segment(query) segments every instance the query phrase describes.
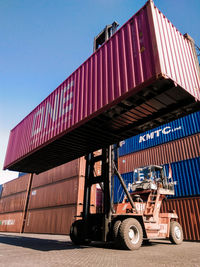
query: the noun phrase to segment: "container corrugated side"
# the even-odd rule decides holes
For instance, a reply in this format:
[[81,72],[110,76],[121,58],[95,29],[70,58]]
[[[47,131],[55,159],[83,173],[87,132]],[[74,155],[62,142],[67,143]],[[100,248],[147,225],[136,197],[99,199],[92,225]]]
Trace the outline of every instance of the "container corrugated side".
[[[77,204],[78,205],[77,208],[77,215],[80,215],[83,210],[84,193],[85,178],[81,176],[78,181],[79,182],[78,187]],[[96,184],[95,184],[91,186],[90,204],[91,206],[90,208],[93,214],[94,211],[95,206],[96,208]]]
[[191,136],[160,145],[155,147],[150,148],[130,154],[120,157],[118,161],[119,163],[119,169],[120,173],[126,173],[132,171],[136,168],[144,166],[153,165],[161,165],[165,164],[184,160],[199,157],[200,155],[200,133],[195,135]]
[[0,213],[6,213],[10,212],[23,211],[25,207],[26,199],[26,192],[21,192],[23,193],[19,193],[12,195],[4,197],[3,196],[0,200]]
[[37,188],[32,189],[31,191],[28,209],[33,209],[47,207],[63,205],[69,204],[74,205],[78,204],[77,203],[77,198],[79,189],[78,187],[79,181],[79,176],[73,178],[65,180],[60,181],[56,183],[51,184]]
[[175,210],[178,216],[178,217],[177,221],[182,225],[184,237],[184,240],[193,241],[200,241],[200,197],[193,197],[191,198],[183,198],[173,199],[167,200],[162,202],[161,208],[161,212],[168,212],[174,210]]
[[184,88],[188,88],[191,93],[197,98],[199,97],[199,84],[198,86],[199,78],[199,69],[195,68],[197,67],[195,58],[193,55],[193,49],[191,45],[189,40],[186,42],[184,37],[166,17],[153,5],[152,11],[154,23],[154,27],[156,38],[157,47],[158,51],[160,64],[162,73],[166,75],[171,78]]
[[30,174],[28,174],[21,177],[8,182],[4,184],[3,183],[2,197],[3,197],[14,194],[28,190],[27,189],[30,177]]
[[32,184],[32,188],[40,187],[40,186],[56,182],[57,181],[65,179],[79,176],[79,174],[83,167],[81,164],[83,165],[84,164],[83,159],[77,159],[72,161],[57,167],[49,170],[38,175],[34,175]]
[[[150,129],[161,124],[160,117],[170,122],[177,115],[177,110],[182,110],[179,115],[191,113],[190,107],[194,108],[198,103],[194,101],[194,97],[200,100],[200,82],[190,41],[185,38],[175,28],[157,9],[150,1],[141,9],[126,23],[48,97],[11,131],[5,161],[4,168],[21,171],[38,173],[59,165],[109,144],[111,144],[137,133]],[[167,36],[170,32],[173,36],[172,40]],[[159,120],[152,120],[152,117],[159,117]],[[181,69],[180,73],[174,66]],[[161,49],[165,47],[166,53]],[[130,131],[129,126],[135,130]],[[174,110],[169,113],[169,108]],[[151,118],[151,124],[147,123]],[[179,52],[182,47],[182,53]]]
[[[115,176],[114,179],[114,199],[113,197],[114,203],[122,202],[124,198],[125,194],[120,182],[117,176]],[[133,181],[133,172],[129,172],[129,173],[122,174],[122,176],[123,180],[126,185],[126,189],[127,188],[129,192],[132,192],[130,187],[129,184],[131,184]]]
[[[175,197],[195,196],[200,195],[200,157],[188,160],[177,162],[171,164],[172,174],[173,177],[176,182],[177,180],[177,184],[175,187]],[[169,165],[166,165],[166,169],[168,169]]]
[[[177,185],[175,185],[175,195],[173,196],[168,196],[168,198],[185,197],[192,196],[196,196],[200,195],[200,157],[196,158],[177,162],[174,162],[170,163],[172,174],[173,179],[177,182]],[[123,199],[124,194],[120,183],[117,177],[115,177],[114,198],[115,202],[124,200]],[[129,183],[131,184],[133,181],[133,172],[132,172],[121,174],[126,184],[127,188],[129,188],[129,191],[132,192],[130,188]],[[169,164],[164,164],[164,165],[166,172],[167,177],[169,173]]]
[[72,223],[75,219],[76,211],[76,206],[64,206],[62,207],[48,208],[44,209],[34,210],[28,211],[27,216],[27,220],[26,220],[24,232],[27,233],[35,233],[56,234],[69,234],[70,230],[70,227]]
[[18,234],[21,230],[23,218],[23,212],[14,212],[10,213],[0,214],[0,232],[18,232]]
[[149,148],[178,139],[192,135],[193,135],[200,132],[200,112],[195,112],[197,113],[194,113],[184,117],[163,125],[153,129],[154,130],[147,131],[141,134],[137,135],[125,140],[123,145],[119,150],[119,155],[121,156]]

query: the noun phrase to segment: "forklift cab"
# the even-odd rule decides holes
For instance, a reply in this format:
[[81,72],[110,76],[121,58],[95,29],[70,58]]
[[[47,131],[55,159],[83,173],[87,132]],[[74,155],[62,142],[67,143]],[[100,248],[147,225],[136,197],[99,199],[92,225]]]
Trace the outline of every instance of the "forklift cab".
[[133,182],[131,186],[131,190],[134,191],[151,189],[149,190],[156,190],[159,188],[174,190],[174,183],[172,177],[167,177],[165,169],[165,167],[161,166],[153,165],[149,165],[151,166],[147,166],[135,169],[133,175]]

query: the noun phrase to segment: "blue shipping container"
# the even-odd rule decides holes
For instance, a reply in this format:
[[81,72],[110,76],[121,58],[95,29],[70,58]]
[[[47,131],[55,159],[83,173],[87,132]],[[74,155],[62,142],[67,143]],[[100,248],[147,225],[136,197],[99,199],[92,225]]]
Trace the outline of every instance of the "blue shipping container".
[[[173,196],[168,196],[168,198],[187,197],[192,196],[196,196],[200,195],[200,157],[196,158],[182,161],[176,162],[171,163],[172,175],[173,179],[177,182],[177,185],[175,185],[175,195]],[[121,202],[122,202],[124,197],[124,193],[121,185],[117,177],[115,177],[114,190],[114,203]],[[129,173],[122,174],[122,176],[125,182],[127,187],[129,190],[129,192],[131,192],[129,183],[130,185],[133,181],[133,172],[129,172]],[[168,176],[169,170],[169,164],[166,164],[165,167],[167,176]]]
[[0,185],[0,198],[1,198],[3,186],[4,185]]
[[[114,203],[122,202],[124,198],[125,194],[124,195],[124,191],[117,176],[115,176],[114,179]],[[133,192],[130,189],[129,183],[130,185],[133,181],[133,172],[129,172],[129,173],[122,174],[122,177],[126,185],[126,188],[127,186],[129,192]]]
[[135,136],[128,139],[126,139],[124,144],[119,150],[119,155],[121,156],[138,151],[162,144],[171,141],[192,135],[200,132],[200,112],[196,112],[185,117],[181,118],[169,123],[163,125],[154,129]]

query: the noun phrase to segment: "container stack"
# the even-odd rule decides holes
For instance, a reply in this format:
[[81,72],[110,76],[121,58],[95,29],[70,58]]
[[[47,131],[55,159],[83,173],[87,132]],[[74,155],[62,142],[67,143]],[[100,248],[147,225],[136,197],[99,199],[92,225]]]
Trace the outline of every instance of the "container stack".
[[[3,189],[2,196],[0,200],[0,231],[35,233],[65,234],[69,234],[70,227],[76,216],[80,216],[83,208],[84,186],[85,164],[84,158],[80,158],[45,172],[38,175],[33,175],[32,183],[31,187],[30,184],[31,175],[28,174],[3,185]],[[96,212],[96,188],[95,184],[92,188],[91,197],[91,212]],[[99,172],[99,166],[96,166],[96,172]]]
[[[133,181],[133,172],[135,168],[151,165],[164,165],[168,176],[169,168],[171,169],[173,178],[177,183],[175,187],[175,196],[171,197],[164,201],[161,209],[162,213],[168,210],[175,210],[179,217],[179,222],[183,225],[185,240],[200,240],[200,218],[199,214],[200,198],[200,112],[197,112],[163,125],[159,127],[128,139],[124,141],[124,145],[120,148],[119,155],[119,170],[130,191],[130,185]],[[125,196],[117,178],[115,178],[114,202],[121,202]]]
[[[84,182],[85,166],[85,162],[84,158],[80,158],[64,165],[34,176],[31,190],[26,222],[24,232],[29,233],[41,233],[64,234],[69,234],[70,227],[76,216],[79,216],[82,210],[83,206]],[[95,188],[93,186],[91,204],[95,206],[96,196]]]
[[11,181],[4,184],[3,184],[1,197],[0,200],[0,231],[11,232],[21,232],[25,213],[25,206],[27,199],[27,189],[29,184],[30,176],[31,175],[24,175],[23,177]]

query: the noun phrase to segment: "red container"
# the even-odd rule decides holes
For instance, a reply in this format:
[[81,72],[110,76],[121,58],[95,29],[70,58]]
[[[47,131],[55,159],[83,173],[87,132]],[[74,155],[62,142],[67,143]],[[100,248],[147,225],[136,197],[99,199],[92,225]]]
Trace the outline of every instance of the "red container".
[[12,212],[14,213],[10,213],[0,214],[0,232],[21,232],[21,230],[23,219],[23,212]]
[[34,175],[33,177],[32,188],[41,187],[39,186],[45,185],[56,182],[57,181],[69,178],[76,177],[80,175],[83,175],[84,171],[83,170],[85,167],[85,160],[82,158],[80,158],[67,163],[60,166],[52,169],[48,171],[42,173],[38,175]]
[[78,186],[79,182],[79,176],[74,178],[73,178],[62,181],[44,186],[39,188],[33,189],[32,190],[30,196],[29,204],[28,209],[32,209],[55,206],[64,205],[68,204],[75,205],[77,204],[77,199],[79,188]]
[[133,135],[155,127],[163,123],[187,114],[199,107],[195,99],[200,100],[200,81],[191,42],[181,34],[155,6],[152,1],[148,2],[104,44],[35,109],[11,131],[4,165],[4,169],[39,173],[98,149],[124,139]]
[[21,176],[21,177],[8,182],[4,184],[3,183],[3,187],[2,196],[0,197],[3,197],[14,194],[21,192],[23,192],[27,190],[28,185],[30,177],[30,174],[26,174],[28,175]]
[[19,211],[23,211],[25,207],[26,199],[27,192],[23,192],[21,193],[20,193],[4,197],[0,199],[0,213],[14,212]]
[[[81,176],[79,180],[79,186],[77,202],[77,215],[80,215],[83,210],[84,191],[85,178]],[[91,188],[90,205],[90,212],[93,213],[95,212],[96,206],[96,184],[94,184]]]
[[27,216],[27,220],[26,220],[24,232],[27,233],[36,233],[57,234],[69,234],[70,230],[70,227],[72,223],[75,219],[76,211],[76,206],[62,206],[64,207],[60,207],[44,209],[34,210],[28,211]]
[[161,208],[161,212],[168,212],[174,210],[175,210],[179,218],[178,219],[179,223],[182,225],[183,229],[184,236],[184,240],[196,241],[200,241],[200,197],[194,197],[190,198],[172,199],[169,199],[165,201],[163,201]]
[[136,168],[143,166],[154,165],[161,165],[165,164],[184,160],[199,157],[200,155],[200,133],[195,135],[191,136],[171,142],[147,149],[123,156],[119,158],[119,169],[120,173],[127,173],[132,171]]

